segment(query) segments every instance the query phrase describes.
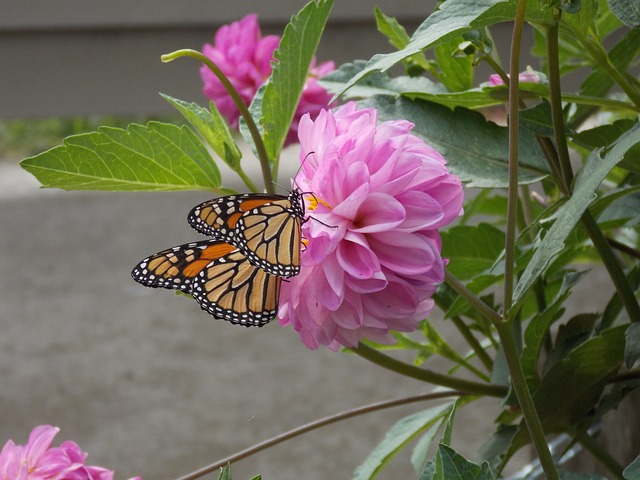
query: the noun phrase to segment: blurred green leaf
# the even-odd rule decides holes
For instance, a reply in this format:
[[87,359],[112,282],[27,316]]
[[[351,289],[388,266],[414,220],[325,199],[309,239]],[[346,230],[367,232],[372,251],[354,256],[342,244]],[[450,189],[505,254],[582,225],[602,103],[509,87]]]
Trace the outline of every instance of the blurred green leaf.
[[627,466],[623,472],[623,477],[627,480],[640,480],[640,455],[628,466]]
[[458,278],[464,280],[473,278],[490,268],[504,249],[504,232],[489,224],[482,223],[476,226],[456,226],[442,232],[442,256],[449,259],[448,269]]
[[[620,346],[624,340],[625,327],[618,327],[606,331],[585,341],[574,349],[562,360],[554,365],[543,378],[540,388],[533,395],[535,405],[546,433],[550,434],[568,430],[576,431],[584,423],[589,424],[591,418],[589,414],[596,406],[608,382],[618,371],[624,359],[624,355]],[[525,424],[521,423],[518,432],[514,438],[512,448],[516,449],[529,442],[529,435]]]
[[539,354],[545,338],[549,333],[549,329],[553,322],[557,320],[565,301],[571,293],[571,288],[581,281],[588,272],[568,272],[565,275],[559,292],[551,304],[542,312],[531,320],[526,329],[524,335],[524,348],[521,357],[521,363],[525,376],[529,382],[538,380],[537,369]]
[[412,452],[411,457],[411,462],[415,472],[418,474],[424,470],[426,457],[436,435],[445,420],[443,418],[440,422],[435,424],[420,438]]
[[[505,188],[508,184],[508,129],[486,121],[481,114],[461,108],[453,110],[430,102],[414,101],[402,98],[395,99],[385,96],[378,96],[361,102],[365,106],[377,108],[380,121],[404,119],[414,123],[413,133],[423,139],[441,153],[446,159],[449,170],[457,175],[470,187],[495,188]],[[548,167],[539,146],[531,132],[520,130],[520,154],[519,183],[530,183],[544,178],[548,173]]]
[[160,95],[176,108],[191,124],[206,141],[214,151],[228,166],[234,170],[238,169],[242,155],[232,136],[228,126],[226,122],[215,106],[213,102],[210,103],[211,110],[208,110],[195,103],[189,103],[164,94]]
[[39,180],[44,187],[71,190],[112,190],[133,191],[146,190],[150,191],[173,190],[217,190],[220,186],[220,172],[207,150],[190,128],[150,121],[146,126],[131,124],[127,130],[103,126],[95,132],[68,137],[63,145],[22,161],[21,166]]
[[[403,49],[410,42],[410,38],[405,29],[395,18],[385,15],[377,5],[375,11],[376,23],[378,31],[385,36],[394,47],[398,49]],[[431,69],[429,62],[421,51],[405,59],[404,61],[408,68],[415,66],[425,71]]]
[[[632,29],[626,33],[624,37],[610,50],[609,57],[615,68],[620,72],[624,72],[637,57],[640,52],[640,29]],[[581,84],[579,94],[594,97],[604,97],[614,85],[614,81],[610,75],[597,66],[594,66],[593,70]],[[583,105],[578,105],[569,122],[571,127],[576,128],[587,118],[594,112],[595,108],[591,106]]]
[[551,111],[550,105],[546,100],[533,106],[520,111],[520,125],[525,128],[539,135],[551,137],[553,135]]
[[454,402],[448,402],[443,404],[409,416],[404,418],[395,424],[387,433],[385,437],[370,454],[366,460],[356,470],[352,480],[366,480],[375,478],[377,475],[386,465],[406,444],[418,435],[434,425],[447,415]]
[[636,27],[640,26],[640,2],[637,0],[608,0],[609,7],[619,20],[629,27]]
[[312,59],[315,53],[333,4],[333,0],[319,0],[309,3],[295,16],[291,20],[285,29],[278,48],[274,54],[275,60],[271,77],[265,88],[262,104],[262,112],[261,125],[263,132],[263,138],[269,159],[274,160],[279,154],[291,125],[302,91],[307,79]]
[[220,472],[217,480],[232,480],[231,473],[231,468],[230,463],[227,463],[221,470]]
[[627,329],[625,337],[625,363],[628,368],[631,368],[640,357],[640,323],[634,322]]
[[615,143],[606,153],[601,149],[593,152],[576,177],[573,195],[563,206],[557,215],[555,222],[544,237],[536,246],[536,251],[519,280],[514,293],[514,299],[510,311],[514,310],[519,307],[526,293],[554,257],[563,249],[565,240],[571,232],[588,206],[592,203],[596,196],[595,192],[610,170],[621,161],[626,151],[640,141],[640,126],[636,125],[618,139]]

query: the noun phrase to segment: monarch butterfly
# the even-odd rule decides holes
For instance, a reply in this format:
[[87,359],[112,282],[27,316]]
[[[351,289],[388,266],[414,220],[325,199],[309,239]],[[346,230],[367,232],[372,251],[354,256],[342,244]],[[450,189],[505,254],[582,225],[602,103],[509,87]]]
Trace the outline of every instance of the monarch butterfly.
[[252,265],[238,248],[226,242],[213,239],[176,246],[156,253],[142,260],[131,272],[133,279],[146,286],[181,290],[192,295],[201,307],[216,318],[246,326],[262,326],[274,318],[277,312],[280,287],[282,279]]
[[297,275],[300,269],[301,225],[304,220],[305,211],[301,192],[296,189],[287,196],[272,194],[246,194],[221,197],[205,202],[193,208],[187,217],[190,225],[199,232],[229,243],[239,248],[251,263],[272,275],[290,277]]

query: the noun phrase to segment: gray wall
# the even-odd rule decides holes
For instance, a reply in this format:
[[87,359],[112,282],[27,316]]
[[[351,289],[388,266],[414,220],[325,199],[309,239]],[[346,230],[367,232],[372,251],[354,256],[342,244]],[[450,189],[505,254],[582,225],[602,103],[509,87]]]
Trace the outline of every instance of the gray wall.
[[[157,114],[171,112],[170,108],[157,94],[161,92],[192,101],[202,101],[198,68],[195,61],[184,59],[168,64],[161,64],[160,55],[182,48],[200,49],[203,43],[212,41],[213,33],[218,26],[240,18],[248,13],[257,12],[264,32],[280,34],[288,19],[308,2],[304,0],[273,0],[265,1],[233,0],[57,0],[4,0],[0,22],[0,118],[63,116],[101,114]],[[376,32],[373,10],[376,4],[386,13],[398,17],[410,32],[434,9],[435,1],[381,0],[336,0],[318,55],[320,61],[332,59],[339,63],[357,58],[370,58],[374,53],[391,49],[385,39]]]

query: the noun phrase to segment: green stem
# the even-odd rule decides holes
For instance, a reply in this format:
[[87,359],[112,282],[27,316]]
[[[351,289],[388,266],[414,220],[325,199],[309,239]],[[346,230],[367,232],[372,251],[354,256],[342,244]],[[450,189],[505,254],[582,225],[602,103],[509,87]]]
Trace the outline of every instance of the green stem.
[[413,366],[400,361],[384,354],[362,343],[356,347],[350,349],[356,354],[375,364],[399,374],[432,384],[459,390],[463,390],[475,395],[483,395],[500,398],[504,397],[508,390],[502,386],[475,382],[442,374],[429,370]]
[[605,236],[596,221],[588,209],[581,217],[581,222],[598,252],[609,274],[626,311],[628,316],[631,321],[640,321],[640,307],[633,291],[625,276],[623,269],[614,254]]
[[237,168],[239,169],[234,169],[234,170],[245,184],[249,190],[250,191],[254,193],[260,192],[259,191],[257,187],[253,182],[247,175],[242,168]]
[[502,322],[502,317],[472,292],[465,287],[451,272],[445,269],[445,282],[457,293],[465,299],[468,303],[482,314],[486,318],[494,324]]
[[526,0],[518,0],[511,45],[510,60],[509,101],[509,112],[508,133],[509,143],[507,209],[505,240],[504,306],[506,310],[511,305],[513,296],[515,264],[515,249],[518,196],[519,114],[520,103],[519,88],[519,64],[522,33]]
[[621,252],[633,257],[640,260],[640,252],[639,250],[629,246],[614,239],[609,237],[605,237],[610,246]]
[[216,76],[220,81],[231,97],[246,123],[255,145],[261,167],[265,188],[268,193],[275,193],[275,187],[273,183],[268,155],[257,126],[254,121],[247,107],[237,91],[217,65],[200,52],[189,49],[181,49],[161,56],[162,62],[169,62],[183,56],[195,58],[205,64]]
[[512,333],[512,328],[510,323],[500,323],[497,327],[510,375],[512,386],[522,410],[523,416],[541,465],[545,473],[547,480],[558,480],[559,476],[554,462],[548,447],[544,432],[523,372],[516,346]]
[[579,442],[586,450],[612,473],[617,480],[624,480],[623,473],[624,466],[622,466],[592,437],[586,433],[580,437]]
[[451,397],[461,397],[469,394],[468,392],[460,391],[447,391],[445,392],[436,392],[397,399],[384,401],[360,407],[322,418],[300,426],[259,443],[253,446],[222,459],[178,479],[179,480],[194,480],[208,474],[216,471],[229,463],[234,463],[245,458],[290,439],[331,424],[365,414],[385,409],[423,401],[434,400]]
[[478,358],[488,371],[491,372],[493,368],[493,361],[486,351],[475,337],[469,328],[460,317],[455,316],[450,319],[473,350]]
[[558,36],[559,32],[557,23],[546,28],[547,40],[547,53],[549,85],[550,101],[554,138],[556,142],[558,157],[562,176],[562,180],[565,186],[569,187],[573,180],[573,175],[565,133],[561,94]]

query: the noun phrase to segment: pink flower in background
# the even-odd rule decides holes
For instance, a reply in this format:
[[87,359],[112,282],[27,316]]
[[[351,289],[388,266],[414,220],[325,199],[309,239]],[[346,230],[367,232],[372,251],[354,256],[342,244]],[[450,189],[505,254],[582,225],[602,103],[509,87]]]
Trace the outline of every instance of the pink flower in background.
[[302,255],[301,274],[282,284],[280,323],[292,325],[308,348],[314,349],[323,344],[335,350],[341,345],[353,347],[364,338],[389,344],[393,339],[389,331],[413,331],[434,306],[432,295],[444,278],[444,262],[440,255],[441,245],[437,229],[451,222],[462,210],[463,193],[459,179],[448,172],[443,158],[438,152],[410,133],[413,125],[402,120],[377,123],[377,111],[373,109],[357,110],[355,103],[348,103],[336,112],[322,110],[314,122],[309,116],[302,117],[299,127],[301,170],[295,181],[302,190],[313,192],[306,200],[308,212],[313,218],[304,224],[303,233],[309,244]]
[[318,83],[318,79],[324,77],[335,69],[335,63],[331,61],[323,63],[315,68],[315,59],[312,63],[308,77],[302,92],[300,100],[293,119],[292,124],[285,141],[285,145],[298,143],[298,127],[300,120],[305,114],[309,114],[312,119],[316,118],[322,109],[327,108],[332,97],[332,95]]
[[[214,45],[208,44],[203,45],[202,53],[213,61],[227,77],[239,93],[245,104],[249,105],[258,89],[271,73],[271,63],[273,55],[279,44],[279,37],[274,35],[263,37],[255,14],[249,14],[239,21],[223,26],[216,32]],[[237,128],[240,114],[229,94],[218,79],[205,64],[200,67],[201,78],[204,84],[203,93],[214,102],[216,106],[232,127]]]
[[[249,105],[261,85],[265,82],[272,72],[271,62],[280,40],[278,36],[271,35],[263,37],[255,14],[249,14],[239,21],[223,26],[216,32],[214,44],[205,44],[201,52],[212,60],[226,76],[239,93],[244,103]],[[314,119],[321,108],[326,107],[331,96],[327,91],[318,84],[317,80],[335,69],[334,62],[326,62],[316,68],[314,59],[292,124],[292,128],[287,137],[285,144],[297,143],[297,124],[302,115],[309,113]],[[230,96],[219,80],[207,66],[203,65],[200,69],[200,75],[204,84],[203,93],[214,102],[217,108],[233,128],[238,128],[240,113]]]
[[[540,77],[536,73],[532,71],[527,71],[520,73],[518,77],[520,82],[525,82],[540,83],[541,81]],[[493,74],[489,76],[489,85],[493,87],[493,86],[504,85],[504,81],[502,79],[499,74]]]
[[[52,440],[61,429],[47,425],[42,425],[33,429],[25,446],[17,445],[11,440],[7,441],[0,453],[0,480],[113,480],[113,472],[101,467],[84,465],[88,454],[82,452],[77,444],[71,441],[65,441],[58,447],[51,447]],[[139,476],[129,480],[140,480]]]

